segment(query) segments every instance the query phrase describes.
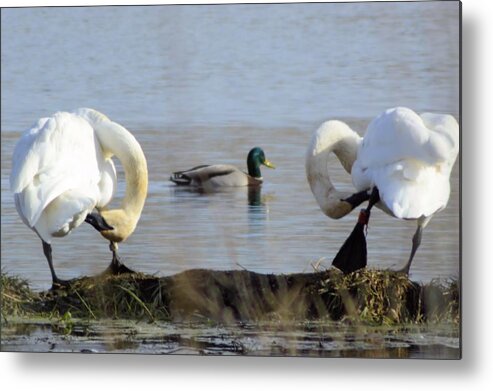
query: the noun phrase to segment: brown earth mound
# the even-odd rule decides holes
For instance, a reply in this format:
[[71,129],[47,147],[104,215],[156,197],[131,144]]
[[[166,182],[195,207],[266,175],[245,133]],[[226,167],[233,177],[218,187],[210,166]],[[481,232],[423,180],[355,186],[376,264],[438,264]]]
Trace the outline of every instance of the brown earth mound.
[[243,270],[221,271],[193,269],[172,276],[157,277],[140,273],[86,277],[74,280],[68,288],[38,293],[32,292],[24,281],[2,275],[2,319],[14,315],[67,314],[79,318],[115,318],[181,321],[188,320],[205,320],[217,322],[227,322],[292,319],[297,320],[311,319],[354,320],[380,324],[431,321],[446,321],[459,322],[459,288],[456,280],[446,284],[434,282],[424,285],[410,281],[404,274],[387,271],[361,270],[346,276],[334,269],[322,272],[281,275],[261,274]]

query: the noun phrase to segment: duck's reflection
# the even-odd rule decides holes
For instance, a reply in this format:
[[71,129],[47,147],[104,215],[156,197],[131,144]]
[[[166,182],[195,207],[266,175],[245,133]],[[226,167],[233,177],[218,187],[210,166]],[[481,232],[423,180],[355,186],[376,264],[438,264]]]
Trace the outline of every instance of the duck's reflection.
[[248,215],[249,235],[253,237],[263,236],[265,232],[266,224],[267,219],[268,221],[268,207],[265,198],[262,198],[262,190],[261,186],[257,187],[248,187]]
[[[261,186],[252,186],[248,187],[248,203],[249,207],[261,206],[262,202],[261,195]],[[249,208],[249,210],[251,209],[253,208]]]

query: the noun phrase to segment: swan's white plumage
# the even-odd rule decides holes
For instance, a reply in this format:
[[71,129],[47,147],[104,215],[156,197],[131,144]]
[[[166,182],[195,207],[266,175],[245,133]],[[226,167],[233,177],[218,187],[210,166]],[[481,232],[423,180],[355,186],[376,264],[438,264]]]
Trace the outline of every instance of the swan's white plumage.
[[[314,132],[306,154],[306,169],[307,179],[317,202],[324,213],[331,218],[341,218],[370,197],[370,203],[374,194],[374,187],[378,188],[379,200],[375,205],[392,216],[403,219],[412,219],[417,221],[417,228],[412,241],[412,248],[409,259],[402,271],[408,274],[414,256],[421,242],[422,232],[434,214],[446,206],[450,193],[450,175],[459,151],[459,127],[457,121],[450,115],[426,113],[419,115],[407,108],[397,107],[386,111],[374,119],[369,125],[363,139],[359,136],[344,123],[334,120],[325,122]],[[357,192],[353,194],[344,193],[337,190],[330,181],[328,162],[329,157],[334,152],[346,170],[351,173],[352,180]]]
[[86,215],[96,207],[103,207],[111,200],[116,184],[116,173],[112,160],[104,158],[99,141],[91,124],[79,114],[60,112],[49,118],[43,118],[23,134],[14,151],[11,178],[11,190],[15,195],[16,207],[24,222],[36,231],[45,242],[50,243],[52,237],[63,236],[82,223]]
[[379,189],[382,208],[397,218],[412,219],[430,216],[446,206],[450,192],[449,176],[459,150],[459,128],[455,119],[449,115],[427,113],[419,115],[407,108],[398,107],[384,112],[370,123],[358,150],[357,157],[352,169],[352,180],[357,190],[364,190],[375,186]]

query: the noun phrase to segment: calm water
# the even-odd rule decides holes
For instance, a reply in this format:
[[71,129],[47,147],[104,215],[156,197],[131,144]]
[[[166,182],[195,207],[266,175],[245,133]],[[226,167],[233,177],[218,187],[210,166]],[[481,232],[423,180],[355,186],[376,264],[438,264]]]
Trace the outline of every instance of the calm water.
[[232,326],[205,326],[201,323],[151,323],[113,320],[107,321],[76,323],[68,335],[48,322],[28,323],[20,323],[4,326],[2,330],[2,351],[71,352],[99,353],[104,352],[120,353],[232,355],[333,357],[458,359],[460,356],[458,332],[449,326],[415,327],[397,331],[395,329],[382,327],[369,327],[342,325],[325,321],[306,323],[302,325],[285,322],[278,324],[242,324],[242,327]]
[[[51,279],[39,239],[18,218],[8,184],[13,146],[21,133],[38,118],[57,111],[86,106],[96,108],[130,129],[141,143],[148,159],[150,183],[148,199],[136,232],[119,249],[128,266],[148,273],[169,274],[191,268],[233,269],[244,268],[260,272],[295,272],[312,269],[311,264],[321,260],[327,268],[356,221],[356,212],[340,221],[330,220],[321,213],[309,189],[304,172],[304,154],[311,133],[324,119],[341,118],[363,134],[370,119],[389,106],[404,105],[419,111],[447,112],[459,116],[459,87],[458,4],[449,2],[424,3],[312,4],[72,8],[2,9],[1,84],[1,252],[2,270],[28,278],[36,289],[49,288]],[[235,189],[221,193],[205,195],[178,189],[167,180],[172,171],[206,163],[231,163],[245,168],[247,151],[258,144],[278,169],[263,169],[265,183],[260,194],[248,194],[248,189]],[[413,280],[426,280],[459,276],[459,183],[457,163],[452,176],[452,193],[448,207],[430,222],[411,270]],[[101,272],[111,260],[107,242],[86,224],[66,238],[53,242],[55,265],[62,279]],[[373,212],[368,237],[370,267],[393,267],[404,263],[408,256],[416,223],[394,220],[380,211]],[[333,177],[343,188],[350,189],[350,180],[333,160]]]

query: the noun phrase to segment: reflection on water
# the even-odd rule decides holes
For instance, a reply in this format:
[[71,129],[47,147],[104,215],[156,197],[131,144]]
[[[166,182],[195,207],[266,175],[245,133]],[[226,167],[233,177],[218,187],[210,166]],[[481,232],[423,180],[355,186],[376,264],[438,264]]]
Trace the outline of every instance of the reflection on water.
[[261,196],[261,187],[252,187],[248,189],[248,205],[247,209],[248,213],[248,225],[249,229],[248,232],[250,237],[254,237],[262,235],[265,231],[265,226],[268,215],[268,211],[265,199],[263,200]]
[[458,332],[449,326],[415,327],[401,330],[389,328],[342,326],[334,322],[314,322],[298,324],[288,322],[267,324],[244,324],[225,326],[208,326],[203,324],[157,323],[149,324],[115,320],[111,322],[90,322],[74,325],[68,335],[51,324],[8,325],[3,329],[2,344],[2,351],[67,352],[102,353],[106,352],[160,354],[181,354],[283,356],[333,357],[460,359]]
[[248,205],[252,207],[248,209],[253,213],[257,210],[262,208],[256,208],[264,205],[264,203],[261,198],[261,187],[249,187],[248,190]]
[[[119,248],[122,256],[130,268],[150,273],[169,274],[192,268],[231,269],[242,267],[259,272],[289,273],[310,270],[312,263],[326,257],[321,266],[327,266],[355,224],[357,212],[337,222],[322,215],[305,180],[304,155],[311,133],[327,118],[343,119],[363,135],[369,120],[389,106],[404,105],[416,109],[452,113],[457,117],[459,104],[458,87],[458,2],[417,3],[394,3],[192,6],[3,9],[2,13],[1,222],[1,257],[3,270],[29,279],[36,289],[50,287],[50,274],[38,237],[19,221],[8,186],[12,151],[20,131],[29,127],[36,119],[59,110],[69,110],[83,106],[95,107],[131,130],[142,145],[149,165],[149,194],[136,232]],[[452,192],[448,207],[433,219],[426,229],[410,274],[413,279],[427,281],[433,278],[459,275],[459,179],[457,163],[452,176]],[[260,190],[240,188],[208,194],[183,190],[168,181],[171,172],[194,165],[229,163],[245,169],[246,154],[253,145],[259,145],[278,169],[263,172],[265,182]],[[68,237],[53,242],[54,263],[61,278],[98,273],[106,267],[110,259],[107,242],[86,223]],[[392,219],[380,211],[374,211],[368,233],[369,267],[397,267],[407,260],[416,223]],[[351,189],[350,180],[336,159],[329,163],[334,182],[345,190]],[[123,173],[119,165],[119,191],[112,205],[118,205],[124,192]],[[43,20],[43,35],[31,27]],[[65,61],[54,61],[62,52]],[[120,22],[110,26],[109,19]]]

